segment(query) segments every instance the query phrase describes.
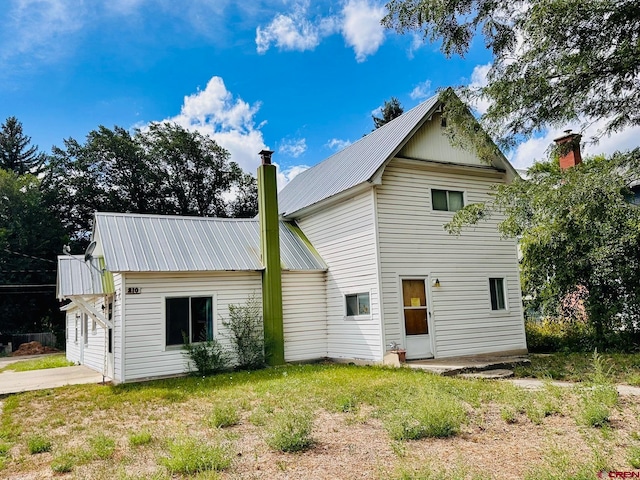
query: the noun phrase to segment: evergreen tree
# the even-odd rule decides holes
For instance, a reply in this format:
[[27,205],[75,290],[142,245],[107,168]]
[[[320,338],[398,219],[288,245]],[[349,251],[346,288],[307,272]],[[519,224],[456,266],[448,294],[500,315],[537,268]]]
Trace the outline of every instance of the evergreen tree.
[[385,100],[383,105],[381,109],[381,117],[372,116],[373,121],[375,126],[374,130],[381,127],[392,120],[400,116],[405,111],[396,97],[391,97],[390,101]]
[[6,119],[5,123],[0,126],[0,168],[13,171],[21,175],[28,173],[36,174],[40,172],[46,158],[44,154],[38,152],[38,147],[34,145],[30,145],[31,141],[30,137],[24,135],[22,125],[16,118],[12,116]]

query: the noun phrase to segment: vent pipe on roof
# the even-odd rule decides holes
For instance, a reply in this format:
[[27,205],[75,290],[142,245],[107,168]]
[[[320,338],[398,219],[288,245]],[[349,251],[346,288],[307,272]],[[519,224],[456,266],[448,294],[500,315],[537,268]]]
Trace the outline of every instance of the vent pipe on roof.
[[280,244],[279,237],[279,220],[277,194],[276,166],[271,164],[271,157],[274,151],[262,150],[259,154],[261,158],[261,164],[257,170],[258,203],[261,244],[261,255],[264,268],[262,275],[262,301],[266,360],[271,365],[280,365],[285,363],[281,273]]
[[563,171],[579,164],[582,162],[580,146],[581,135],[574,133],[569,129],[564,131],[565,134],[553,140],[558,147],[560,156],[559,161],[560,167]]

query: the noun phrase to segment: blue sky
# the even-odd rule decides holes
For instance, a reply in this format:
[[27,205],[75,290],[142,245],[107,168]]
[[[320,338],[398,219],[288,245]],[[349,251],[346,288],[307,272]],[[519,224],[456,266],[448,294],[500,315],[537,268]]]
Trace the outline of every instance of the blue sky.
[[[385,100],[395,95],[407,110],[434,93],[438,87],[482,82],[491,59],[479,38],[465,59],[444,57],[435,45],[423,44],[419,37],[386,31],[378,23],[384,12],[384,3],[373,0],[348,0],[321,2],[295,0],[234,2],[230,0],[3,0],[0,6],[0,121],[15,115],[23,124],[25,131],[44,152],[62,144],[65,137],[83,140],[88,132],[100,126],[144,127],[148,122],[170,120],[213,136],[245,170],[255,173],[260,149],[267,147],[276,151],[274,158],[281,168],[281,184],[303,167],[312,165],[373,129],[371,115]],[[543,156],[544,150],[556,132],[548,132],[508,153],[514,164],[520,168]],[[636,142],[638,131],[624,131],[616,138],[604,140],[594,151],[610,151]]]

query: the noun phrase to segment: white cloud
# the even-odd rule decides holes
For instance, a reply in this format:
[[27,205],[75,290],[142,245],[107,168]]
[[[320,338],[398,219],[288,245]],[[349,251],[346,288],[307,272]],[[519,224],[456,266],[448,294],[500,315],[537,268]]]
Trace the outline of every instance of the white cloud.
[[310,167],[306,165],[301,165],[293,166],[283,169],[282,170],[278,164],[275,165],[278,167],[277,174],[277,179],[278,191],[282,190],[283,187],[299,174]]
[[432,95],[431,84],[431,80],[427,80],[423,82],[415,86],[415,87],[410,94],[410,98],[414,100],[421,100],[427,98]]
[[365,0],[347,0],[342,9],[340,15],[320,16],[314,19],[308,19],[309,1],[295,4],[291,13],[278,13],[267,26],[256,28],[256,46],[257,52],[263,54],[273,46],[281,50],[298,51],[314,50],[324,38],[338,32],[342,34],[347,45],[354,50],[358,62],[364,61],[366,57],[376,52],[385,39],[385,32],[380,22],[385,13],[384,7]]
[[326,21],[322,21],[318,24],[314,24],[306,18],[308,3],[303,3],[295,6],[293,13],[289,14],[278,14],[273,19],[266,27],[262,28],[259,26],[256,30],[256,40],[257,52],[263,54],[273,45],[277,47],[281,50],[292,50],[299,51],[312,50],[320,43],[321,37],[330,33],[330,25]]
[[[477,92],[482,88],[486,86],[488,82],[487,77],[492,65],[489,63],[484,65],[476,65],[473,70],[469,87],[473,92]],[[480,114],[484,114],[490,106],[489,102],[486,98],[478,96],[474,96],[472,103],[472,105]]]
[[[41,60],[51,61],[56,59],[64,48],[62,39],[78,31],[84,26],[87,15],[87,10],[81,2],[70,2],[63,0],[13,0],[0,21],[0,59],[19,58],[22,63],[27,64],[35,60]],[[28,53],[29,57],[24,56]]]
[[343,17],[341,30],[347,44],[353,48],[358,62],[363,62],[367,56],[375,53],[385,40],[385,31],[380,22],[385,14],[385,10],[383,6],[372,4],[367,0],[348,0],[342,11]]
[[254,118],[260,107],[259,103],[251,105],[240,98],[236,98],[227,90],[222,78],[214,76],[209,81],[205,89],[184,97],[184,102],[179,114],[163,121],[177,123],[185,128],[196,131],[209,136],[230,152],[232,161],[237,162],[243,170],[254,174],[259,163],[258,152],[266,148],[260,125],[256,126]]
[[283,140],[278,150],[279,153],[290,156],[290,157],[297,158],[301,155],[307,150],[306,139],[301,137],[300,139],[287,139]]
[[332,138],[324,145],[328,148],[337,151],[344,149],[352,143],[350,140],[345,140],[334,138]]

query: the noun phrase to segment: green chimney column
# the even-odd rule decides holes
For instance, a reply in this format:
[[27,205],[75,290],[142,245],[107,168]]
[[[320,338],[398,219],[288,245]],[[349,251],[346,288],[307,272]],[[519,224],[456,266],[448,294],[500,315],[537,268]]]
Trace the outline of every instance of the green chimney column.
[[261,240],[261,250],[262,262],[265,268],[262,275],[262,293],[263,315],[266,354],[269,365],[281,365],[285,363],[284,352],[284,337],[281,274],[280,244],[279,237],[279,220],[277,194],[276,167],[270,163],[273,151],[263,150],[260,154],[262,163],[258,168],[257,176],[258,190],[258,205]]

